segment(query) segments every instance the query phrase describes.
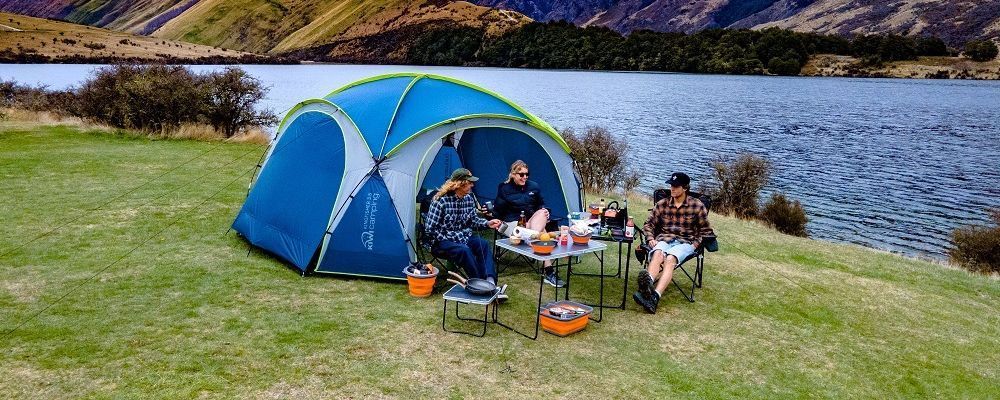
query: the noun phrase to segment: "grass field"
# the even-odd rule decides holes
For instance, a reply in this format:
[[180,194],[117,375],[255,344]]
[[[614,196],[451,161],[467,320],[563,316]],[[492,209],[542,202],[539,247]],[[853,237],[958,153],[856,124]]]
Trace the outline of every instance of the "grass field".
[[[483,339],[445,333],[440,329],[441,299],[412,299],[401,283],[311,276],[304,278],[282,263],[249,247],[226,229],[243,201],[249,173],[264,149],[258,145],[136,138],[63,126],[0,121],[0,398],[346,398],[350,397],[459,398],[915,398],[996,398],[1000,387],[1000,280],[867,249],[781,235],[753,223],[713,215],[722,250],[707,257],[705,283],[695,304],[670,291],[656,316],[641,314],[631,300],[624,311],[607,311],[604,321],[565,339],[543,333],[536,342],[492,326]],[[530,325],[537,280],[528,274],[501,277],[512,286],[512,298],[502,311],[523,329]],[[594,284],[575,280],[580,294],[596,293]],[[620,280],[607,290],[621,292]]]

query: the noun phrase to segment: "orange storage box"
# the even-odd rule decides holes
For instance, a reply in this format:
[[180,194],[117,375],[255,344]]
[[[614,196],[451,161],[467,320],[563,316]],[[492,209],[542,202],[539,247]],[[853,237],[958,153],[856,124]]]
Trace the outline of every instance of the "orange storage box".
[[543,330],[561,337],[567,336],[585,329],[589,321],[589,315],[594,311],[592,307],[582,304],[570,301],[563,300],[546,304],[539,309],[541,326]]

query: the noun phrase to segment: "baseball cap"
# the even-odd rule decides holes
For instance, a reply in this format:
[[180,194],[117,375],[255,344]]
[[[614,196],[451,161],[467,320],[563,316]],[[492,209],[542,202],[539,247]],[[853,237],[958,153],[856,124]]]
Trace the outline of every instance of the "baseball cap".
[[479,178],[472,175],[471,171],[467,169],[463,168],[459,168],[454,171],[451,175],[450,179],[456,181],[465,181],[476,182]]
[[689,176],[684,173],[678,172],[674,172],[671,176],[666,182],[668,184],[672,186],[682,186],[690,184],[690,180]]

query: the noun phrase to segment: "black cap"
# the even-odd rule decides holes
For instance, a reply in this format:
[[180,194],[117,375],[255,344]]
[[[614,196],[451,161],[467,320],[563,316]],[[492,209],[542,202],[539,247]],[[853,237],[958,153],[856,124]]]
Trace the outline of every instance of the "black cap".
[[473,182],[478,181],[479,178],[472,175],[471,171],[464,168],[460,168],[455,170],[452,174],[450,179],[454,181],[468,181]]
[[690,184],[690,180],[689,176],[684,173],[678,172],[674,172],[671,176],[666,182],[669,186],[684,186]]

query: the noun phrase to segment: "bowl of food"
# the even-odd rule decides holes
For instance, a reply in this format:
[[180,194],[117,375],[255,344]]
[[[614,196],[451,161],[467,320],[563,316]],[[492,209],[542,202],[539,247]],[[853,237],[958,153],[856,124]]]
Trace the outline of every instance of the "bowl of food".
[[516,235],[509,237],[509,243],[512,245],[520,245],[522,242],[522,238]]
[[546,241],[536,241],[531,243],[532,250],[535,254],[544,255],[548,255],[552,253],[556,246],[556,242],[552,240],[548,240]]
[[573,226],[569,231],[571,237],[574,244],[580,245],[584,245],[588,244],[593,234],[593,229],[589,227]]

